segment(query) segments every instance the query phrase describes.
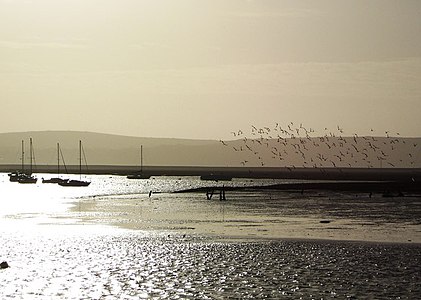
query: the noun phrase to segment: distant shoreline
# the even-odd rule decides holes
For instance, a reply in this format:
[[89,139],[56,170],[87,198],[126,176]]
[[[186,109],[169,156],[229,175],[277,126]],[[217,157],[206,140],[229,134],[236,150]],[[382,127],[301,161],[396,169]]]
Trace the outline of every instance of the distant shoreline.
[[421,187],[419,184],[407,182],[381,181],[327,181],[287,183],[257,186],[233,187],[227,187],[215,186],[194,188],[178,191],[175,193],[210,192],[214,192],[219,193],[221,190],[226,191],[247,191],[256,190],[279,191],[294,191],[303,193],[309,191],[334,191],[349,192],[373,194],[374,193],[379,193],[386,197],[403,197],[408,195],[406,194],[415,194],[417,195],[421,193]]
[[[388,193],[392,196],[402,193],[421,193],[421,169],[409,168],[305,168],[287,168],[263,167],[259,168],[231,167],[209,167],[187,166],[148,166],[143,168],[143,173],[146,177],[173,176],[198,176],[211,182],[215,182],[214,189],[218,189],[224,182],[235,178],[262,179],[286,179],[303,180],[303,182],[286,183],[252,187],[253,189],[290,190],[300,191],[309,190],[353,191],[367,193],[375,192]],[[98,175],[110,175],[125,176],[139,173],[139,166],[120,166],[102,165],[100,166],[91,166],[87,169],[82,169],[83,174]],[[34,173],[56,173],[58,169],[54,166],[41,166],[36,167]],[[0,172],[6,173],[21,169],[20,165],[0,165]],[[68,174],[79,174],[79,166],[67,166]],[[203,188],[183,191],[185,192],[204,192]],[[245,189],[250,189],[250,187],[232,188],[225,187],[226,190],[234,189],[238,190]],[[208,186],[207,190],[213,188]],[[314,182],[306,182],[309,180]]]
[[[210,166],[143,166],[143,174],[154,176],[203,176],[212,179],[220,179],[245,178],[258,179],[262,178],[273,179],[291,179],[314,180],[347,180],[370,181],[387,181],[416,182],[421,181],[421,168],[324,168],[306,168],[274,167],[232,167]],[[82,174],[109,175],[117,175],[126,176],[132,174],[138,174],[140,171],[138,166],[108,165],[93,165],[86,167],[82,167]],[[33,168],[33,173],[57,173],[57,166],[49,165],[38,165]],[[22,169],[20,164],[0,164],[0,172],[7,173]],[[79,174],[79,166],[73,165],[67,165],[67,173],[72,174]],[[59,170],[62,174],[66,173],[63,167]]]

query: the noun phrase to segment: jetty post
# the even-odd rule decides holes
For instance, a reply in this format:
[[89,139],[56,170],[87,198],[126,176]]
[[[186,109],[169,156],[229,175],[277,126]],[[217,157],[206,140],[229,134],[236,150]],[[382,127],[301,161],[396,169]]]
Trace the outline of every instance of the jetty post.
[[213,195],[214,195],[215,191],[215,190],[219,190],[219,200],[221,201],[226,200],[225,187],[223,186],[224,187],[208,189],[206,192],[206,194],[207,200],[211,200]]

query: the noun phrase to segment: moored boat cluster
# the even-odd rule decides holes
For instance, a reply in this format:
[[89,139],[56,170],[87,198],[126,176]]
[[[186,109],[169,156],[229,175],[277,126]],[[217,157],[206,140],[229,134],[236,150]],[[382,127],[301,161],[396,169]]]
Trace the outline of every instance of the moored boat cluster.
[[[22,171],[15,171],[8,174],[10,182],[13,182],[33,184],[37,183],[38,178],[32,174],[32,165],[34,153],[33,148],[32,142],[32,138],[30,138],[30,168],[28,172],[25,171],[24,162],[24,142],[22,139],[22,152],[21,156],[22,166]],[[52,183],[57,184],[61,186],[88,186],[92,182],[79,179],[80,180],[70,179],[66,179],[58,177],[52,177],[54,178],[46,179],[42,178],[42,183]],[[79,174],[81,178],[82,152],[82,143],[83,142],[79,141]],[[57,173],[60,174],[60,153],[62,157],[59,144],[57,144]]]

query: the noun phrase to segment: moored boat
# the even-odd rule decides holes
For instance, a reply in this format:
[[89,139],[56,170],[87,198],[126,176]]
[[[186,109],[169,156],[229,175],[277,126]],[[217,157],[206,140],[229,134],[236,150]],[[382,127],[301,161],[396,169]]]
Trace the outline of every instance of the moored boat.
[[35,184],[37,182],[37,178],[35,176],[27,174],[22,174],[18,179],[17,183],[18,182],[22,184]]
[[88,185],[92,182],[80,180],[63,180],[57,183],[61,186],[90,186]]
[[147,174],[146,175],[143,171],[143,145],[141,145],[140,152],[140,171],[134,174],[131,174],[127,176],[127,179],[149,179],[151,175]]
[[14,182],[18,182],[19,178],[25,174],[19,171],[14,171],[16,172],[12,172],[8,174],[9,178],[9,181]]
[[[79,141],[79,172],[80,180],[68,179],[58,182],[59,185],[65,187],[80,187],[89,186],[91,182],[89,181],[85,181],[81,179],[82,169],[81,171],[82,159],[82,143],[83,142]],[[86,163],[86,158],[85,161]]]
[[46,179],[42,178],[42,183],[55,183],[53,184],[64,182],[69,180],[67,179],[65,179],[57,177],[53,177],[53,178]]
[[[33,175],[32,174],[33,168],[32,163],[33,165],[33,160],[34,154],[32,138],[30,138],[30,166],[29,173],[25,173],[21,175],[18,179],[18,183],[25,184],[34,184],[37,182],[37,178]],[[22,142],[22,147],[23,145],[23,140]],[[23,162],[23,158],[22,156],[22,160]],[[22,152],[23,154],[23,149]]]
[[[47,179],[42,178],[42,183],[52,183],[54,184],[68,181],[68,179],[64,179],[59,177],[55,177]],[[59,176],[60,172],[60,156],[61,152],[59,143],[57,143],[57,176]],[[63,163],[66,169],[66,164],[65,166],[63,155],[62,157]]]
[[37,179],[32,173],[33,151],[32,138],[30,138],[30,167],[29,172],[25,172],[24,163],[24,142],[22,139],[21,148],[21,156],[22,170],[9,173],[8,175],[11,182],[16,182],[24,184],[33,184],[37,182]]

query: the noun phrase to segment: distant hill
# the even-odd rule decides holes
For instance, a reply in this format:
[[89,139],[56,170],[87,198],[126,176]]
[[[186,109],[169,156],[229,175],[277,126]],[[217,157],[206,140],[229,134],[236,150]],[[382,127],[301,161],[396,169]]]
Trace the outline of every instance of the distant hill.
[[90,165],[110,165],[135,166],[140,164],[140,145],[143,145],[143,157],[145,166],[208,166],[235,167],[239,166],[250,167],[304,167],[313,168],[317,167],[408,168],[421,167],[421,138],[379,137],[334,137],[266,138],[261,137],[252,139],[244,137],[240,139],[228,141],[176,139],[164,138],[148,138],[87,132],[65,131],[42,131],[38,132],[27,132],[5,133],[0,134],[0,164],[20,164],[21,150],[21,141],[25,140],[26,150],[26,162],[28,158],[29,137],[32,137],[37,165],[55,165],[57,160],[56,153],[56,146],[59,141],[67,165],[78,164],[78,141],[82,140],[87,160]]
[[29,138],[32,137],[33,141],[36,163],[42,165],[55,165],[57,160],[57,143],[59,143],[65,159],[66,164],[77,164],[79,155],[77,142],[82,141],[88,163],[94,165],[140,165],[140,146],[143,145],[143,160],[145,165],[166,166],[182,166],[186,165],[197,166],[225,166],[229,160],[235,160],[235,154],[224,147],[218,141],[160,138],[145,138],[88,132],[66,131],[35,131],[31,132],[0,133],[0,164],[20,164],[21,154],[21,141],[24,140],[26,150],[25,158],[28,162],[29,154]]

